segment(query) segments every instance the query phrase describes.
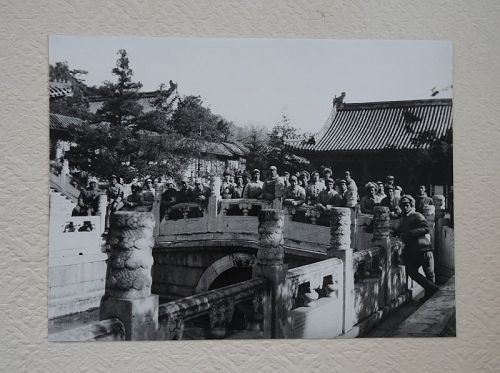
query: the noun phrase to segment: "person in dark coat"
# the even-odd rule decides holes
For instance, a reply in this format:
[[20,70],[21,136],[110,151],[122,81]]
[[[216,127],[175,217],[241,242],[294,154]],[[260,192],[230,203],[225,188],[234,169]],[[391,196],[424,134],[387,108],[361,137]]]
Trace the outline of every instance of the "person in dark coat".
[[433,201],[431,197],[428,197],[426,192],[426,188],[424,185],[420,185],[422,186],[419,186],[419,190],[417,195],[415,199],[415,210],[420,213],[423,213],[424,207],[424,206],[429,205],[433,205]]
[[162,220],[169,208],[177,203],[177,191],[174,186],[174,181],[170,179],[166,181],[166,190],[162,193],[161,197],[160,208],[160,220]]
[[[407,274],[415,281],[425,289],[424,301],[431,297],[439,288],[435,283],[434,262],[433,250],[430,238],[430,228],[424,216],[420,213],[415,211],[415,200],[410,195],[403,195],[400,201],[400,205],[402,212],[400,224],[395,233],[400,236],[404,244],[403,253],[403,259],[406,269]],[[418,272],[421,266],[425,274],[425,277]]]
[[97,215],[99,202],[99,193],[97,183],[97,179],[91,178],[89,181],[89,186],[85,189],[81,191],[78,200],[77,205],[72,212],[72,216],[86,216],[90,215],[94,216]]
[[392,219],[397,219],[400,217],[401,213],[400,202],[400,198],[397,197],[394,192],[394,187],[392,186],[387,186],[386,188],[387,196],[383,199],[382,200],[380,204],[382,206],[388,207],[390,212],[389,212],[391,220]]

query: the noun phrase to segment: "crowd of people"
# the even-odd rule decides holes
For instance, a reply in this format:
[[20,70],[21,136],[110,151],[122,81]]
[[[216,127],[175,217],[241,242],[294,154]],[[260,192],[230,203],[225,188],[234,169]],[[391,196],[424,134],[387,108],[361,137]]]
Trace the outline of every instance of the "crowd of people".
[[[353,207],[359,204],[362,213],[373,214],[375,206],[385,206],[389,208],[390,218],[401,220],[396,232],[405,244],[404,259],[409,275],[426,289],[426,298],[430,296],[439,288],[435,285],[433,250],[430,241],[430,229],[426,220],[422,214],[426,205],[433,205],[433,200],[427,195],[425,185],[420,185],[415,198],[408,194],[403,194],[403,189],[395,183],[395,177],[389,174],[384,181],[368,182],[365,186],[365,194],[359,199],[357,186],[349,171],[344,172],[343,178],[334,179],[332,169],[324,167],[321,171],[285,173],[280,177],[276,166],[269,166],[266,180],[261,180],[261,171],[255,168],[251,173],[234,173],[229,170],[224,171],[220,189],[220,198],[225,199],[262,199],[270,201],[281,198],[283,205],[292,207],[311,206],[322,212],[327,212],[333,207]],[[141,185],[135,182],[131,186],[131,193],[125,197],[124,187],[116,175],[112,175],[106,190],[107,197],[106,228],[109,228],[109,216],[118,210],[150,211],[157,193],[161,193],[160,214],[161,219],[168,213],[170,208],[177,204],[191,202],[203,207],[207,206],[211,191],[206,180],[197,177],[192,185],[188,179],[183,179],[177,188],[172,178],[165,181],[165,186],[161,188],[154,184],[152,179],[148,178]],[[73,216],[97,215],[99,205],[98,179],[90,178],[87,187],[81,191],[77,205],[73,211]],[[420,267],[424,269],[425,277],[417,272]]]
[[[396,219],[400,217],[402,212],[400,205],[403,189],[396,184],[394,176],[388,175],[384,181],[368,182],[365,186],[365,194],[359,199],[357,186],[349,171],[345,171],[342,178],[334,178],[331,168],[323,167],[321,171],[307,171],[285,172],[280,177],[276,166],[269,166],[267,178],[262,181],[260,169],[254,169],[251,173],[243,172],[234,173],[229,170],[224,171],[220,190],[221,199],[262,199],[270,201],[280,198],[285,206],[298,207],[303,205],[316,207],[320,212],[325,212],[334,207],[355,207],[358,203],[362,213],[373,214],[374,206],[385,206],[389,208],[391,218]],[[207,180],[196,178],[192,184],[185,178],[177,184],[171,179],[167,179],[161,189],[148,177],[142,184],[134,183],[130,187],[131,193],[125,197],[124,187],[117,175],[112,175],[106,192],[108,201],[107,215],[119,210],[150,211],[157,193],[161,193],[160,216],[163,217],[168,209],[178,203],[195,202],[206,208],[211,191]],[[98,179],[91,178],[88,183],[88,187],[81,191],[77,205],[73,211],[73,216],[97,215],[99,200]],[[416,212],[423,212],[424,206],[432,203],[432,198],[427,197],[425,186],[421,185],[416,196]]]

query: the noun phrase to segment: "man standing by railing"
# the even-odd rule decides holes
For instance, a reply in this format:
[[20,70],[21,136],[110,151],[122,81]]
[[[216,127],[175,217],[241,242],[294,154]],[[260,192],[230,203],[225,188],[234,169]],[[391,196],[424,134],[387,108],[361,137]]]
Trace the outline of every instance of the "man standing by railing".
[[281,198],[284,190],[284,182],[281,177],[278,176],[277,167],[275,166],[269,166],[269,178],[264,182],[263,187],[263,198],[269,201],[272,201],[277,198]]
[[[423,301],[428,299],[440,288],[435,284],[434,263],[433,250],[430,238],[430,231],[428,223],[423,215],[415,211],[415,200],[410,195],[404,195],[401,199],[400,204],[402,213],[400,225],[396,231],[400,236],[404,244],[403,258],[407,273],[410,277],[425,289],[425,294]],[[424,269],[425,277],[418,272],[420,267]]]
[[77,206],[72,210],[72,216],[86,216],[91,215],[93,216],[97,214],[99,202],[99,196],[97,179],[92,177],[89,181],[89,186],[85,189],[80,192],[78,199]]
[[306,199],[306,195],[305,191],[302,187],[298,185],[298,181],[295,176],[291,176],[289,181],[290,185],[286,188],[284,198],[283,204],[289,206],[297,207],[303,205]]
[[108,204],[107,212],[106,217],[106,229],[109,229],[109,223],[110,215],[115,212],[121,209],[124,205],[123,201],[124,195],[124,191],[122,185],[118,183],[118,178],[116,175],[112,175],[110,179],[110,185],[107,190]]
[[258,199],[262,198],[263,188],[263,183],[260,179],[260,170],[256,169],[255,168],[252,172],[252,177],[251,181],[246,184],[243,194],[243,198],[248,199]]

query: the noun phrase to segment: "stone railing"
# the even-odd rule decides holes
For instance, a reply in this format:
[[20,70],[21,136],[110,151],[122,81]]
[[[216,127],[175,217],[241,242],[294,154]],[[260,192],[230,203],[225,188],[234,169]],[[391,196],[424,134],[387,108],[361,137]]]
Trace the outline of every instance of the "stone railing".
[[[253,279],[158,305],[158,296],[151,295],[152,235],[153,221],[151,213],[119,212],[113,216],[110,237],[111,252],[107,263],[106,292],[101,302],[100,314],[102,319],[117,317],[124,324],[127,339],[183,339],[224,338],[236,333],[236,337],[291,338],[329,338],[344,334],[359,335],[406,300],[405,276],[400,267],[391,262],[396,246],[389,236],[390,228],[388,208],[376,207],[373,219],[373,240],[370,248],[355,253],[351,244],[351,208],[332,208],[330,214],[329,241],[325,260],[288,270],[284,260],[287,222],[285,211],[280,209],[263,209],[259,212],[256,230],[258,249],[252,269]],[[369,275],[355,282],[356,271],[363,262]]]
[[232,333],[239,331],[238,326],[230,328],[231,323],[236,309],[243,313],[244,324],[239,327],[262,334],[264,326],[263,322],[269,315],[265,316],[264,311],[269,308],[264,305],[269,295],[269,284],[267,280],[261,278],[247,281],[184,298],[166,303],[160,304],[158,313],[159,321],[158,339],[174,340],[189,339],[196,335],[193,331],[196,327],[204,329],[200,338],[213,339],[227,338],[230,329]]
[[[289,270],[286,276],[289,298],[288,309],[288,328],[287,333],[289,338],[332,338],[342,334],[343,310],[343,263],[338,257],[322,261]],[[324,316],[329,317],[326,321]]]
[[264,200],[254,199],[220,199],[219,202],[218,210],[221,215],[225,216],[229,213],[235,215],[246,216],[250,215],[257,216],[259,211],[264,208],[272,208],[272,202]]

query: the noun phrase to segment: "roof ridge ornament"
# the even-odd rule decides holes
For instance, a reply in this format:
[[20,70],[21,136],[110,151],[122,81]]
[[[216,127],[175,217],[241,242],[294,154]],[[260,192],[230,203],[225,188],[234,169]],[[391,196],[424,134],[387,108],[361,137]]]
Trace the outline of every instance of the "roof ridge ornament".
[[344,93],[343,91],[339,97],[338,98],[335,94],[333,101],[333,106],[337,109],[339,109],[343,107],[344,103],[344,99],[346,95],[345,91]]

